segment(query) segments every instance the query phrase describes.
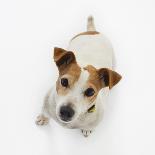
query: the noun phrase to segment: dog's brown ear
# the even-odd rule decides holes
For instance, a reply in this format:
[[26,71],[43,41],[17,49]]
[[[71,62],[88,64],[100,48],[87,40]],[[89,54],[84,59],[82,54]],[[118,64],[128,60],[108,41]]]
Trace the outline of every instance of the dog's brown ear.
[[61,48],[55,47],[54,50],[54,60],[59,70],[59,71],[66,68],[67,67],[72,63],[76,62],[75,56],[73,52],[69,51],[67,51]]
[[107,85],[109,88],[110,89],[118,83],[121,79],[122,78],[121,75],[116,72],[111,70],[107,68],[102,68],[98,70],[99,76],[100,79],[103,80],[103,81],[106,87]]

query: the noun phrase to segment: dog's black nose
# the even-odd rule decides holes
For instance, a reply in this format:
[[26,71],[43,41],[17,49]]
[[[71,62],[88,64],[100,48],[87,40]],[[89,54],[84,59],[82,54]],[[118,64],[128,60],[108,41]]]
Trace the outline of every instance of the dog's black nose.
[[75,113],[71,106],[67,106],[69,105],[65,106],[62,106],[60,109],[60,117],[62,120],[67,122],[70,121],[74,114]]

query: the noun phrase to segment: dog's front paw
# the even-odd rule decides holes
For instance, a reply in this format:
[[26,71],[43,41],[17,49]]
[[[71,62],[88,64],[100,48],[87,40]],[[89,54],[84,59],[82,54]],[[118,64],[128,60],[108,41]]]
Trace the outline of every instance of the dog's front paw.
[[43,115],[39,115],[37,118],[35,123],[38,125],[47,125],[49,121],[49,119]]
[[82,129],[81,131],[84,136],[84,137],[88,137],[92,132],[92,130],[86,130]]

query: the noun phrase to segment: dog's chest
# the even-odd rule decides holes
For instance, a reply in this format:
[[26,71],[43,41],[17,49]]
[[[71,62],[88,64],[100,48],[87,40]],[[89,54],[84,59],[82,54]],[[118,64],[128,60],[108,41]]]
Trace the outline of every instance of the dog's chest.
[[97,68],[105,67],[106,68],[112,68],[112,67],[113,50],[111,44],[107,38],[101,34],[97,34],[95,35],[82,35],[75,38],[71,41],[69,45],[68,50],[72,51],[75,53],[78,64],[82,66],[92,65]]

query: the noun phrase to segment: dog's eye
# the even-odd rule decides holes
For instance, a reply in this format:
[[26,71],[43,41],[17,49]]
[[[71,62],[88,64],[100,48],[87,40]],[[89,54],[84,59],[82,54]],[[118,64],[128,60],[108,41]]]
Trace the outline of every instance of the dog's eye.
[[61,84],[63,87],[67,87],[68,85],[68,79],[64,78],[61,79]]
[[89,88],[85,90],[84,95],[88,97],[93,96],[95,92],[93,88]]

